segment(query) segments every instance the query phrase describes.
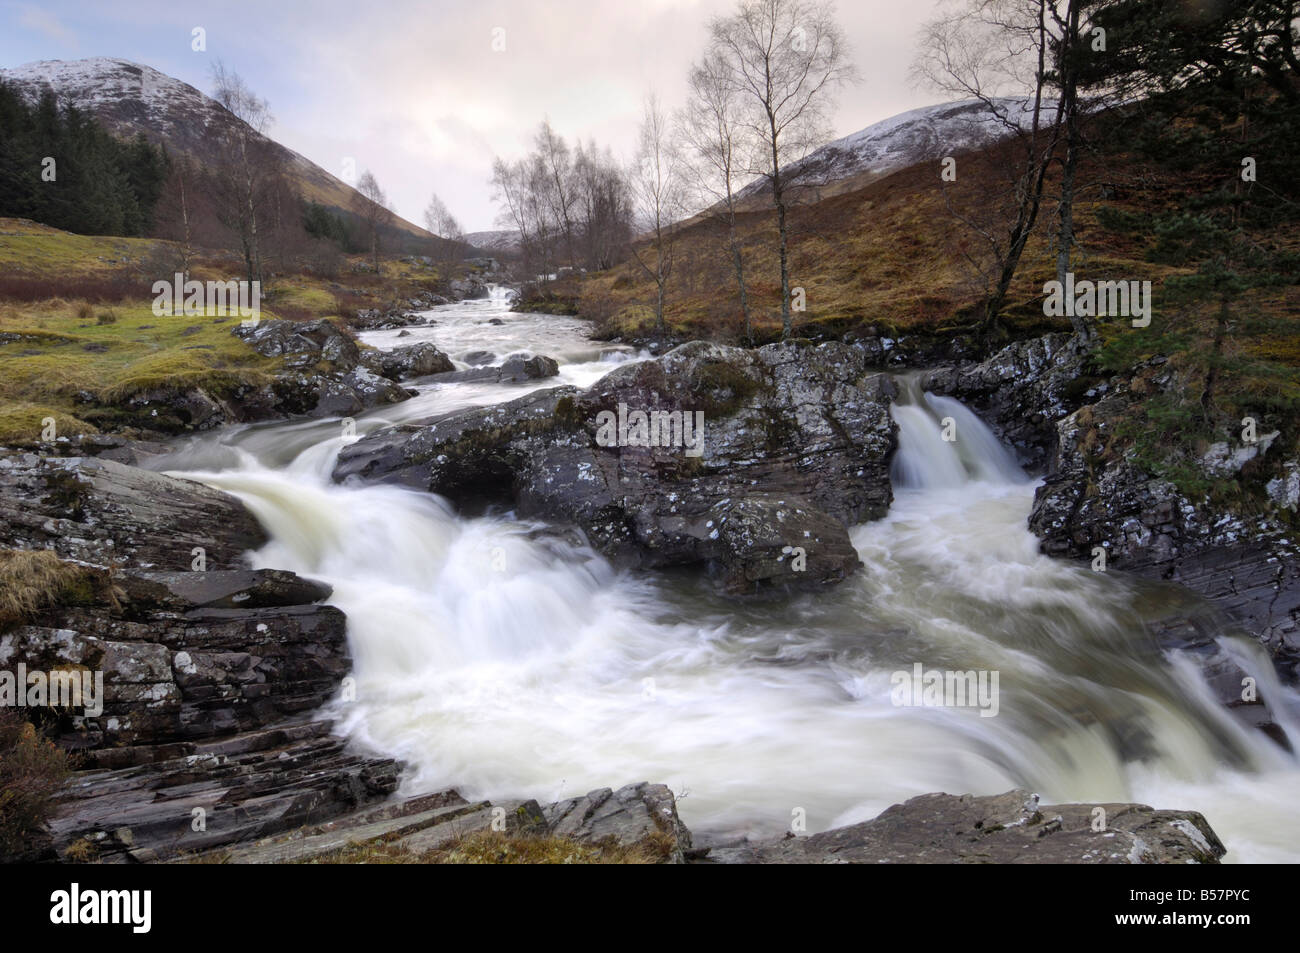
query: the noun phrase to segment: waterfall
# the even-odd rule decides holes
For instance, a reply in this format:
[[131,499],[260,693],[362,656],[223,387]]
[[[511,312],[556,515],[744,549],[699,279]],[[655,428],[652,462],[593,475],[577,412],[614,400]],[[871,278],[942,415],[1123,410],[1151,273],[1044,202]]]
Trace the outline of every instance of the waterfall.
[[1010,452],[982,420],[957,399],[921,392],[917,376],[900,377],[900,397],[890,408],[892,417],[899,426],[899,446],[891,465],[891,479],[896,487],[915,489],[953,488],[974,480],[1006,484],[1025,483],[1028,479]]
[[[387,486],[332,486],[327,465],[341,438],[329,424],[286,423],[201,438],[179,457],[188,477],[234,493],[252,509],[272,538],[253,560],[328,582],[348,620],[356,698],[333,703],[339,723],[354,739],[407,761],[406,792],[457,786],[466,796],[559,798],[640,780],[663,781],[680,794],[683,819],[700,832],[774,834],[788,828],[792,809],[805,809],[810,831],[861,821],[910,796],[937,791],[989,794],[1026,786],[1050,801],[1133,801],[1202,811],[1238,860],[1297,860],[1293,794],[1300,786],[1298,760],[1223,708],[1192,661],[1157,650],[1142,623],[1170,611],[1169,589],[1049,559],[1025,526],[1034,486],[988,428],[956,399],[923,394],[909,379],[892,413],[899,426],[896,502],[887,517],[851,530],[864,567],[836,590],[752,610],[685,576],[618,572],[580,540],[548,526],[501,517],[464,518],[437,497]],[[891,678],[919,663],[928,669],[998,671],[1001,694],[996,718],[961,708],[899,707],[891,696]],[[465,303],[463,327],[472,345],[491,344],[486,333],[545,354],[554,326],[522,316],[506,327],[483,327],[481,309]],[[609,371],[602,354],[563,366],[574,381]],[[1223,634],[1236,652],[1265,666],[1258,644]],[[452,386],[421,393],[431,408],[457,402]],[[459,310],[440,311],[437,332],[455,337]],[[1295,693],[1271,682],[1266,690],[1294,705]]]

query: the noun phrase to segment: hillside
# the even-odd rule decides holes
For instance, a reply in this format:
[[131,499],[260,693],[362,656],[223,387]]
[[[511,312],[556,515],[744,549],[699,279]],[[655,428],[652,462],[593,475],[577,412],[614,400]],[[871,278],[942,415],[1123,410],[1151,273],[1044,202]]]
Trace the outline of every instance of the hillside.
[[[1012,98],[993,99],[995,113],[978,99],[938,104],[903,112],[822,146],[782,170],[789,180],[802,182],[821,198],[852,191],[915,164],[984,147],[1007,135],[1009,121],[1027,128],[1032,118],[1033,102]],[[766,183],[760,179],[743,188],[739,194],[749,208],[759,208],[766,199]],[[1054,102],[1044,104],[1044,109],[1054,109]]]
[[[164,145],[173,154],[189,157],[201,165],[212,163],[224,130],[241,121],[200,90],[155,69],[120,58],[97,57],[88,59],[39,61],[0,71],[0,79],[34,102],[48,88],[61,100],[91,113],[114,134],[125,138],[141,133],[153,143]],[[357,194],[351,186],[298,153],[254,132],[254,137],[269,142],[304,199],[346,212]],[[393,229],[419,239],[437,241],[422,228],[394,215]]]

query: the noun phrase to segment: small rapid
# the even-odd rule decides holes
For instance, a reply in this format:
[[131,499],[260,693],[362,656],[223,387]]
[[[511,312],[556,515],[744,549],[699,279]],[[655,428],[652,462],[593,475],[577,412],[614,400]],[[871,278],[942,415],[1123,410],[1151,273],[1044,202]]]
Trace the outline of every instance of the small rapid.
[[[167,468],[238,495],[265,526],[272,540],[253,556],[256,565],[289,569],[333,585],[331,602],[347,613],[356,700],[334,702],[333,711],[352,738],[408,761],[408,792],[455,786],[468,796],[519,796],[550,800],[639,780],[663,781],[679,794],[682,818],[701,833],[776,835],[803,809],[811,831],[863,820],[908,797],[935,791],[989,793],[1027,786],[1049,801],[1126,800],[1202,811],[1230,848],[1230,861],[1300,860],[1292,800],[1300,782],[1297,759],[1223,709],[1190,659],[1160,650],[1147,633],[1145,621],[1197,605],[1172,587],[1088,570],[1044,557],[1025,525],[1035,485],[977,416],[954,399],[926,394],[909,378],[892,412],[901,429],[894,464],[896,500],[887,517],[851,531],[865,568],[830,593],[757,606],[722,598],[702,577],[618,572],[574,534],[506,515],[464,518],[435,496],[390,487],[333,485],[329,470],[343,440],[337,422],[282,423],[229,431],[180,446]],[[437,324],[406,337],[366,336],[380,346],[430,339],[459,360],[473,350],[541,352],[562,359],[561,382],[592,382],[618,362],[644,356],[591,344],[562,318],[511,314],[491,299],[432,311]],[[996,671],[1000,689],[996,716],[961,707],[899,707],[891,689],[895,672],[925,669]],[[462,406],[519,396],[522,385],[422,385],[420,397],[357,420],[357,432]],[[1258,645],[1225,631],[1221,637],[1245,658],[1263,662]],[[1294,695],[1272,683],[1263,689],[1294,704]]]

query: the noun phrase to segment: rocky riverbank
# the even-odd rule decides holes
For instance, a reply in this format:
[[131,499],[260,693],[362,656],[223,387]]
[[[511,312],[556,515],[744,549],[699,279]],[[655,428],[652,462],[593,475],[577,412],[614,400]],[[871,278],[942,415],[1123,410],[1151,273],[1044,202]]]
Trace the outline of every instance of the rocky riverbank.
[[[349,660],[344,615],[329,604],[330,587],[288,572],[247,569],[243,555],[267,539],[245,507],[224,493],[132,466],[160,448],[100,436],[35,452],[0,451],[0,548],[53,551],[76,584],[0,632],[0,663],[105,673],[104,709],[95,716],[43,711],[53,736],[83,760],[35,854],[48,858],[135,861],[204,858],[254,862],[329,859],[350,844],[384,843],[419,857],[478,832],[636,847],[655,860],[726,862],[1214,862],[1224,849],[1199,813],[1107,804],[1108,827],[1093,830],[1093,805],[1040,806],[1027,791],[985,798],[930,795],[896,806],[872,821],[807,837],[740,842],[691,837],[667,788],[642,783],[551,804],[523,801],[468,801],[453,791],[398,799],[401,764],[339,738],[328,701],[346,703]],[[768,596],[835,585],[860,566],[846,527],[885,514],[893,498],[888,467],[898,439],[889,409],[898,389],[871,347],[840,343],[786,343],[745,350],[695,342],[652,361],[622,366],[585,391],[567,386],[372,434],[340,453],[336,479],[390,482],[438,493],[468,509],[492,502],[582,530],[607,555],[624,566],[704,566],[732,594]],[[1009,347],[985,362],[957,364],[924,372],[925,387],[967,400],[1006,438],[1026,464],[1050,470],[1030,521],[1050,554],[1088,559],[1095,541],[1137,540],[1131,548],[1116,547],[1112,567],[1159,575],[1202,592],[1267,646],[1284,678],[1294,678],[1296,563],[1275,547],[1196,530],[1205,520],[1175,519],[1139,493],[1100,494],[1083,426],[1101,427],[1120,383],[1090,379],[1085,350],[1064,335]],[[445,356],[425,344],[369,356],[336,329],[268,324],[250,334],[250,344],[311,368],[326,360],[386,383],[449,371]],[[1181,617],[1157,634],[1163,646],[1194,650],[1229,706],[1288,744],[1262,704],[1242,706],[1232,693],[1243,671],[1216,647],[1211,625]],[[626,427],[628,409],[704,414],[707,437],[693,456],[690,443],[653,445],[599,438],[601,414]],[[310,416],[340,416],[352,402],[316,377]],[[1099,479],[1135,486],[1122,460],[1105,466]],[[1131,518],[1148,531],[1122,534]],[[1052,517],[1068,498],[1068,520]]]

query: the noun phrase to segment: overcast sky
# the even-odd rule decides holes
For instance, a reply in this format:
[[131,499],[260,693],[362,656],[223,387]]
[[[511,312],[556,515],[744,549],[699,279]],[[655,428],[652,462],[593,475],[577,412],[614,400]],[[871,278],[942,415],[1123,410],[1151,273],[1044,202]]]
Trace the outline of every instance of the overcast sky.
[[[545,116],[567,140],[594,138],[624,158],[632,151],[643,96],[653,88],[668,107],[682,102],[688,65],[702,52],[708,19],[733,8],[734,0],[265,0],[257,2],[151,2],[147,0],[0,2],[0,66],[14,66],[35,60],[114,56],[150,65],[210,93],[210,63],[219,57],[272,105],[272,136],[339,176],[346,157],[373,171],[400,215],[419,224],[430,192],[437,191],[468,232],[495,227],[496,212],[487,182],[494,154],[513,158],[524,151],[537,123]],[[863,81],[840,94],[834,122],[837,137],[941,97],[929,90],[913,88],[907,76],[918,29],[938,0],[841,0],[837,7]],[[190,49],[194,27],[206,30],[206,52]],[[493,51],[493,36],[504,36],[505,51]]]

